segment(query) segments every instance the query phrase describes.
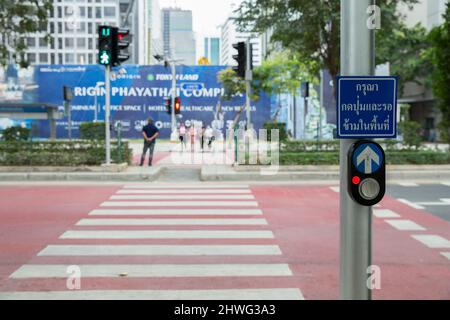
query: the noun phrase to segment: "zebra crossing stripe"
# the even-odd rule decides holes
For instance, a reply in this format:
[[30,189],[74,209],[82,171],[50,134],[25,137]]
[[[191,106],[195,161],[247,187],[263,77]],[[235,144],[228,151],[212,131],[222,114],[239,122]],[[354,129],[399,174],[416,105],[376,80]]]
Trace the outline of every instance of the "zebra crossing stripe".
[[82,219],[75,225],[80,226],[147,226],[170,225],[267,225],[267,221],[264,219],[153,219],[148,219]]
[[145,190],[135,189],[123,189],[118,191],[117,190],[117,194],[250,194],[252,190],[246,189],[192,189],[182,190],[176,189],[178,190],[167,189],[161,190],[157,189],[153,190],[149,189]]
[[222,256],[229,255],[242,256],[265,255],[281,255],[281,249],[276,245],[49,245],[37,254],[40,256]]
[[179,184],[165,185],[161,184],[149,185],[148,184],[144,185],[128,185],[124,186],[124,189],[206,189],[204,188],[210,189],[214,188],[215,189],[229,189],[227,188],[236,189],[240,189],[249,188],[249,185],[237,184],[233,185],[213,184],[208,184],[202,183],[200,184],[185,184],[187,185]]
[[262,215],[262,211],[259,209],[161,209],[157,208],[147,209],[127,209],[96,209],[91,211],[88,215],[101,216],[126,216],[130,215],[135,216],[143,216],[166,215],[232,215]]
[[[125,272],[127,273],[127,277],[239,277],[243,276],[247,277],[266,276],[291,276],[292,272],[287,264],[152,264],[138,265],[134,264],[118,265],[119,264],[95,265],[78,265],[83,278],[88,277],[117,277]],[[13,273],[9,278],[67,278],[67,272],[69,265],[24,265]]]
[[60,239],[273,239],[274,235],[271,231],[249,230],[70,230],[72,231],[67,231],[60,236]]
[[0,300],[125,300],[123,299],[132,300],[304,300],[302,292],[297,288],[283,288],[269,289],[265,288],[263,289],[236,289],[214,290],[95,290],[83,291],[79,290],[65,291],[33,292],[0,292]]
[[102,202],[101,207],[206,207],[254,207],[258,206],[257,202],[253,201],[107,201],[103,203]]
[[175,195],[114,195],[110,197],[110,200],[212,200],[216,199],[217,200],[251,200],[255,199],[253,195],[180,195]]

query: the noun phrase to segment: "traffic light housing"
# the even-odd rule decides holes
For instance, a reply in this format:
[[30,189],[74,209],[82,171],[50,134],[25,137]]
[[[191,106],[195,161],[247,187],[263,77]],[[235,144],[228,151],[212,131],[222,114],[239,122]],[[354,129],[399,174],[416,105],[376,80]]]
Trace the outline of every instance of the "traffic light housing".
[[176,97],[175,100],[175,114],[177,115],[181,114],[181,101],[180,97]]
[[171,98],[166,98],[165,101],[165,105],[167,114],[171,115]]
[[98,28],[98,63],[107,66],[112,65],[113,61],[113,30],[114,28],[110,26],[100,25]]
[[233,48],[237,50],[237,54],[233,55],[233,59],[237,61],[238,65],[234,67],[233,68],[237,75],[242,78],[245,79],[246,67],[247,58],[246,51],[246,46],[245,42],[238,42],[240,43],[233,44]]
[[109,66],[120,66],[122,62],[127,60],[131,57],[126,51],[130,44],[130,34],[128,29],[124,29],[105,25],[101,25],[98,29],[98,63],[102,65]]
[[114,28],[113,33],[113,59],[112,57],[113,66],[120,66],[122,62],[126,61],[130,58],[130,54],[126,50],[130,44],[130,34],[129,29],[119,28]]
[[386,185],[385,152],[380,145],[370,140],[360,140],[351,146],[348,153],[348,193],[352,199],[361,205],[366,206],[372,206],[380,202],[385,195]]

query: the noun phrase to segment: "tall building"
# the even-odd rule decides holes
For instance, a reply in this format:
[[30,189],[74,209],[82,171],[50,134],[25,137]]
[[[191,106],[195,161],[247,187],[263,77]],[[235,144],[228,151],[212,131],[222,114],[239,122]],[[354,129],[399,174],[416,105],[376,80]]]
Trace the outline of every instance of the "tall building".
[[257,66],[261,65],[262,60],[261,51],[261,36],[253,35],[249,33],[244,33],[237,31],[236,25],[233,17],[230,16],[221,27],[221,42],[220,40],[221,48],[221,53],[220,64],[222,65],[231,66],[237,64],[233,57],[236,53],[235,49],[233,48],[233,44],[240,42],[245,42],[249,37],[252,45],[253,53],[253,65]]
[[166,8],[162,10],[162,34],[164,54],[173,59],[180,59],[182,64],[189,65],[196,65],[196,49],[195,36],[193,30],[192,11],[188,10],[184,10],[177,8]]
[[[51,34],[53,40],[49,44],[44,40],[46,33],[37,33],[27,36],[26,41],[28,48],[26,55],[28,60],[31,64],[97,64],[97,44],[98,40],[97,30],[99,25],[122,26],[128,27],[133,39],[128,50],[131,54],[130,60],[125,63],[132,64],[151,64],[152,53],[157,50],[158,39],[161,39],[159,0],[54,0],[53,9],[49,15],[47,32]],[[133,5],[129,13],[128,20],[124,20],[130,4]]]
[[431,29],[432,28],[438,25],[440,25],[444,22],[443,18],[444,12],[445,14],[447,0],[426,0],[427,4],[427,27]]
[[205,37],[204,40],[204,57],[206,57],[210,63],[210,65],[220,65],[220,38],[212,37]]
[[97,63],[97,27],[102,24],[106,24],[114,26],[119,25],[119,1],[115,0],[81,0],[76,2],[68,0],[54,0],[53,4],[54,8],[50,13],[47,31],[52,35],[53,41],[47,43],[44,38],[46,33],[37,33],[29,35],[26,39],[26,43],[28,47],[27,54],[28,61],[32,64],[90,64]]

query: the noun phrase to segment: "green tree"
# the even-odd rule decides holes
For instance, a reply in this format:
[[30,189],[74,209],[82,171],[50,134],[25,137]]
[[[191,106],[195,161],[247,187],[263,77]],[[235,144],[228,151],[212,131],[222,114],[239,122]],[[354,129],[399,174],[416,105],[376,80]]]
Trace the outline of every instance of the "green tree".
[[[228,68],[222,70],[218,72],[217,78],[219,83],[221,83],[224,89],[224,93],[219,99],[217,107],[216,113],[221,113],[221,104],[222,100],[228,101],[235,97],[239,95],[244,95],[246,92],[246,85],[244,80],[238,76],[232,68]],[[255,86],[255,79],[252,84],[252,95],[250,96],[251,100],[259,100],[259,90],[257,86]],[[242,114],[245,109],[246,105],[244,104],[235,115],[232,126],[234,128],[238,122]]]
[[403,22],[399,22],[389,37],[377,37],[377,57],[376,55],[377,64],[383,64],[389,62],[391,74],[399,76],[399,92],[402,93],[406,82],[414,82],[421,86],[429,87],[430,83],[429,75],[432,68],[428,53],[430,45],[428,38],[428,33],[426,29],[419,24],[409,29]]
[[314,68],[311,64],[315,61],[311,61],[309,64],[299,59],[298,55],[286,50],[284,51],[278,52],[268,59],[264,61],[260,67],[256,68],[255,72],[260,89],[270,95],[276,95],[278,98],[278,108],[274,117],[275,122],[282,107],[280,96],[285,93],[290,93],[294,95],[300,87],[302,82],[317,82],[316,78],[311,76],[310,70]]
[[[28,63],[25,58],[25,53],[27,46],[24,37],[35,32],[47,32],[48,12],[53,9],[52,0],[0,0],[0,65],[4,66],[12,61],[20,64],[21,67],[27,67]],[[50,41],[51,37],[48,33],[45,37],[47,41]]]
[[[244,0],[236,11],[238,16],[237,21],[240,30],[262,33],[270,30],[272,34],[272,41],[281,43],[284,47],[296,52],[301,60],[308,61],[312,60],[316,63],[311,64],[310,72],[317,75],[320,69],[328,69],[333,79],[339,74],[340,68],[340,0],[293,0],[289,1],[271,0]],[[398,12],[397,8],[400,3],[411,5],[415,4],[418,0],[379,0],[375,2],[382,8],[381,28],[377,33],[377,39],[390,36],[399,25],[402,19]]]
[[444,17],[444,23],[440,26],[434,28],[430,34],[430,39],[432,46],[430,54],[431,59],[434,66],[434,70],[432,76],[434,94],[437,99],[438,108],[439,108],[442,114],[442,119],[439,125],[442,138],[450,144],[450,92],[449,88],[450,80],[450,3],[447,3],[447,8]]

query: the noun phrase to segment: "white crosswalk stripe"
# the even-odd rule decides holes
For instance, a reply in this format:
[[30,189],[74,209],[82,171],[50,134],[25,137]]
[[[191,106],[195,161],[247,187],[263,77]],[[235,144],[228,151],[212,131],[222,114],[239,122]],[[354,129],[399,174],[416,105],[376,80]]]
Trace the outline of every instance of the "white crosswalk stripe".
[[385,220],[386,222],[396,229],[402,231],[424,231],[427,229],[426,228],[410,220],[397,219],[395,220]]
[[175,225],[245,225],[267,225],[267,221],[263,219],[217,219],[151,219],[103,219],[82,219],[75,225],[80,226],[142,226]]
[[103,203],[102,202],[101,207],[256,207],[258,204],[254,201],[107,201]]
[[101,216],[145,216],[178,215],[194,215],[198,216],[211,215],[213,216],[218,215],[225,215],[229,216],[238,215],[262,215],[262,211],[259,209],[216,209],[212,208],[204,209],[199,208],[193,209],[162,209],[158,208],[146,209],[132,209],[122,208],[120,209],[96,209],[91,211],[88,215]]
[[247,188],[250,186],[248,185],[238,184],[234,185],[212,184],[176,184],[170,185],[157,184],[153,185],[128,185],[123,188],[126,189],[206,189],[204,188],[213,189],[228,189],[226,188],[237,189]]
[[440,236],[436,235],[412,235],[412,237],[425,245],[430,248],[450,248],[450,241]]
[[66,232],[60,236],[60,239],[272,239],[274,234],[270,231],[238,230],[85,230],[72,230]]
[[399,182],[397,183],[399,186],[408,187],[419,187],[419,184],[412,182]]
[[302,292],[298,288],[265,289],[234,289],[212,290],[95,290],[83,291],[79,290],[67,291],[35,292],[0,292],[0,300],[304,300]]
[[165,189],[161,190],[157,189],[122,189],[117,192],[117,194],[250,194],[252,190],[246,189],[190,189],[184,190],[176,189],[170,190],[172,189]]
[[397,218],[401,216],[391,210],[387,209],[374,209],[373,211],[373,215],[378,218]]
[[109,198],[112,200],[253,200],[255,196],[251,195],[114,195]]
[[[115,264],[113,265],[79,265],[82,277],[116,277],[126,272],[127,277],[219,277],[244,276],[249,277],[272,276],[291,276],[292,273],[287,264],[194,264],[196,265],[180,264],[175,265],[167,264],[135,265],[137,264],[121,265]],[[67,278],[67,272],[69,265],[24,265],[12,274],[10,278]]]
[[40,256],[165,256],[216,256],[231,255],[229,256],[252,255],[281,255],[281,249],[276,245],[49,245],[37,254]]
[[[268,229],[269,224],[247,184],[212,184],[157,184],[127,185],[87,215],[76,223],[76,227],[65,231],[54,244],[49,244],[37,254],[38,263],[25,264],[10,275],[10,279],[24,281],[35,279],[68,278],[67,268],[75,264],[81,272],[81,277],[96,281],[100,278],[116,278],[120,277],[139,278],[141,282],[150,279],[173,280],[167,289],[162,285],[158,290],[136,290],[132,284],[123,281],[125,288],[101,290],[101,285],[95,285],[100,290],[85,290],[13,292],[0,292],[0,299],[69,299],[82,300],[110,299],[189,300],[284,300],[305,299],[299,288],[279,288],[272,277],[292,277],[293,273],[288,264],[280,262],[282,251],[276,242],[274,233]],[[224,288],[206,289],[202,277],[234,279],[238,277],[248,279],[248,286],[236,283],[237,288]],[[192,282],[191,278],[196,278],[197,288],[190,290],[183,289],[183,280]],[[253,287],[250,279],[256,276],[261,284],[267,281],[263,288]],[[209,258],[208,263],[197,263],[201,257]],[[83,258],[90,261],[86,264],[73,262]],[[134,263],[139,257],[147,262],[139,264]],[[265,256],[269,261],[260,263]],[[144,257],[151,257],[150,264]],[[112,257],[115,263],[110,263]]]

